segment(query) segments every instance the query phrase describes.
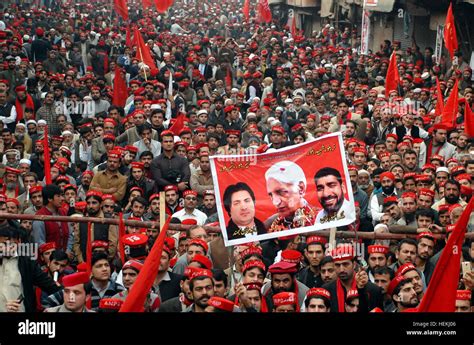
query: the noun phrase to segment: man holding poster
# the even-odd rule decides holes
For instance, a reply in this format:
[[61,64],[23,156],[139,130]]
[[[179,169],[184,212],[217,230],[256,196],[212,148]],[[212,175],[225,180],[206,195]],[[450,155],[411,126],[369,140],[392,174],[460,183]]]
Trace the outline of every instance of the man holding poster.
[[352,224],[356,218],[354,200],[345,158],[344,147],[341,133],[329,134],[315,140],[256,155],[218,155],[210,158],[219,219],[225,246],[234,245],[299,234]]

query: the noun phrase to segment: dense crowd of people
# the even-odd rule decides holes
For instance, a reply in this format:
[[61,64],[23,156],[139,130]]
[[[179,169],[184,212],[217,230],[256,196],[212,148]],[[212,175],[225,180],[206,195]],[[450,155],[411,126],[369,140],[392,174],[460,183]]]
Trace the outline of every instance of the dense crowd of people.
[[[458,51],[454,63],[447,57],[436,64],[431,47],[407,46],[387,40],[368,55],[360,55],[360,31],[328,25],[306,34],[274,19],[271,23],[259,22],[254,9],[246,21],[240,1],[206,1],[176,1],[165,15],[152,8],[143,11],[141,1],[130,4],[130,21],[124,22],[107,4],[48,1],[46,6],[5,6],[0,14],[0,105],[2,169],[0,211],[15,214],[59,215],[117,218],[120,213],[128,220],[160,220],[160,192],[165,192],[166,216],[172,223],[191,226],[186,232],[169,231],[157,274],[143,309],[147,312],[399,312],[419,306],[446,242],[435,234],[449,235],[473,194],[474,155],[472,138],[465,132],[464,119],[474,103],[472,70]],[[220,226],[209,157],[214,155],[270,152],[336,132],[342,133],[358,221],[337,230],[364,232],[411,234],[402,240],[340,240],[340,246],[327,252],[328,239],[315,232],[225,248],[221,233],[205,231],[204,225]],[[82,312],[119,310],[134,284],[148,254],[159,233],[157,229],[128,226],[122,240],[128,250],[122,258],[118,226],[94,223],[89,239],[87,223],[0,219],[0,242],[4,251],[0,259],[0,312]],[[474,275],[469,270],[460,275],[455,311],[470,312]],[[444,102],[454,90],[459,94],[454,127],[443,124],[436,81]],[[397,56],[400,81],[398,88],[385,93],[387,70],[392,52]],[[133,30],[138,27],[157,69],[138,59]],[[20,244],[38,244],[38,259],[8,254],[6,247]],[[127,84],[127,99],[113,99],[118,72]],[[474,241],[465,240],[462,261],[474,262]],[[45,155],[51,159],[50,177],[45,175]],[[281,202],[288,202],[296,192],[290,189]],[[88,241],[92,248],[91,258],[87,258]],[[50,139],[45,146],[45,127]]]

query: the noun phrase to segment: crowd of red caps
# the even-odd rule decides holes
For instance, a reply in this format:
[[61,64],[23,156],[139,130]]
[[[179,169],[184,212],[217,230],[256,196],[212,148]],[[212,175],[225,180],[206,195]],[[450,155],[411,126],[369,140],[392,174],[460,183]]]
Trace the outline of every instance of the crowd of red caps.
[[[0,210],[15,214],[117,217],[122,212],[129,220],[159,220],[159,191],[166,194],[166,215],[172,222],[193,226],[186,232],[169,231],[158,273],[143,310],[165,312],[328,312],[411,311],[420,304],[446,242],[435,238],[436,233],[449,235],[472,195],[474,173],[472,109],[473,102],[472,71],[460,52],[456,52],[456,63],[444,57],[438,65],[433,59],[432,47],[406,46],[386,40],[367,55],[359,55],[360,31],[328,24],[306,35],[275,19],[269,23],[260,22],[256,10],[246,20],[237,1],[223,1],[175,2],[166,14],[158,14],[154,8],[143,10],[140,3],[130,3],[130,20],[125,22],[104,3],[50,3],[46,7],[4,6],[0,16],[0,120],[3,124],[1,145],[4,169]],[[203,225],[218,226],[209,155],[269,152],[336,132],[342,132],[358,218],[356,222],[338,230],[415,234],[402,240],[344,241],[339,249],[327,251],[327,240],[312,233],[235,246],[230,256],[219,233],[207,233]],[[38,243],[38,262],[5,256],[2,261],[19,260],[18,284],[2,285],[1,311],[56,311],[65,312],[118,311],[126,299],[159,232],[155,229],[126,226],[124,235],[116,226],[92,225],[93,233],[87,224],[1,220],[0,240]],[[455,311],[471,311],[473,276],[468,269],[460,278]],[[463,261],[472,262],[474,249],[470,240],[464,242]]]

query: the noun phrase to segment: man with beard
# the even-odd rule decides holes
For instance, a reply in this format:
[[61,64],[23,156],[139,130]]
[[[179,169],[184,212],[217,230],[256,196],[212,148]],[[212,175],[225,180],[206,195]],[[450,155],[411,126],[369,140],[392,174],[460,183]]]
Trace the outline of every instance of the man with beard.
[[214,283],[212,273],[209,269],[198,269],[198,270],[191,272],[189,286],[192,298],[193,303],[184,312],[203,312],[208,305],[207,303],[210,298],[214,296]]
[[56,109],[54,102],[54,92],[48,92],[45,97],[42,105],[36,113],[36,120],[45,120],[48,125],[48,131],[49,135],[60,135],[60,127],[56,120],[57,116]]
[[404,152],[403,157],[403,164],[409,172],[416,172],[419,170],[418,167],[418,158],[416,152],[412,150],[408,150]]
[[359,203],[360,209],[360,217],[361,221],[365,221],[367,217],[368,203],[368,197],[366,193],[359,187],[358,182],[359,178],[358,173],[359,169],[355,166],[348,166],[350,180],[354,197],[354,201]]
[[382,245],[369,245],[367,251],[368,249],[368,263],[369,267],[368,271],[369,279],[373,284],[375,281],[374,272],[378,269],[387,266],[387,255],[389,251],[389,247]]
[[245,153],[245,149],[243,148],[239,142],[241,133],[240,134],[240,130],[236,129],[230,129],[225,131],[227,140],[227,145],[219,147],[217,150],[217,154],[220,155],[228,155],[243,154]]
[[450,179],[445,183],[444,188],[444,198],[435,203],[432,207],[435,211],[438,211],[440,206],[445,205],[451,206],[457,204],[459,204],[464,207],[466,204],[460,197],[460,184],[456,180]]
[[[104,144],[104,138],[108,135],[115,135],[115,128],[118,126],[115,120],[111,118],[106,118],[104,121],[103,128],[104,130],[102,135],[93,139],[91,143],[91,152],[92,156],[93,164],[96,165],[100,163],[103,156],[107,151],[107,150]],[[109,110],[109,114],[113,112],[118,112],[118,108],[117,110],[114,105]]]
[[268,232],[272,232],[303,227],[313,225],[316,217],[315,209],[305,200],[307,184],[306,177],[302,168],[294,162],[288,161],[281,161],[273,165],[266,171],[265,175],[267,192],[271,200],[277,211],[277,213],[268,218],[264,223]]
[[15,105],[15,109],[17,113],[16,122],[23,120],[25,121],[30,119],[26,119],[25,114],[25,109],[29,108],[34,110],[38,108],[37,102],[33,98],[33,97],[26,92],[26,86],[20,85],[15,88],[16,96]]
[[413,263],[407,263],[399,267],[399,268],[395,274],[395,276],[402,276],[406,279],[410,279],[413,285],[414,289],[417,295],[420,302],[424,294],[424,277],[422,274]]
[[230,217],[230,219],[226,227],[228,240],[231,240],[260,235],[266,233],[265,226],[259,219],[255,218],[255,195],[251,188],[245,182],[240,182],[236,184],[228,186],[224,192],[223,199],[224,207]]
[[361,269],[356,271],[357,263],[356,265],[353,246],[348,243],[341,244],[330,253],[335,263],[337,275],[337,279],[330,283],[321,286],[331,293],[331,312],[345,312],[345,302],[348,290],[358,290],[360,304],[358,309],[362,312],[367,312],[377,307],[382,308],[383,304],[381,289],[369,281],[367,272]]
[[153,177],[152,173],[150,169],[151,162],[152,162],[154,157],[152,152],[150,151],[143,151],[139,156],[139,161],[143,163],[144,165],[144,172],[146,177],[152,179]]
[[105,219],[106,218],[114,218],[116,214],[115,210],[117,206],[117,204],[115,198],[110,194],[103,194],[102,197],[102,204],[101,208],[104,214]]
[[447,141],[447,133],[449,128],[446,126],[441,124],[437,124],[432,127],[433,129],[433,136],[428,145],[427,152],[427,162],[431,157],[435,155],[439,155],[443,156],[445,160],[452,158],[456,152],[456,147]]
[[466,155],[464,154],[469,154],[468,146],[469,140],[470,138],[468,134],[464,133],[460,133],[456,141],[456,149],[455,153],[452,157],[459,160],[461,156]]
[[127,182],[127,192],[124,198],[127,200],[129,199],[131,189],[134,187],[138,187],[142,189],[144,193],[143,197],[147,199],[154,193],[156,192],[155,182],[152,180],[147,178],[144,174],[144,163],[135,161],[130,164],[130,168],[131,172]]
[[415,263],[417,254],[417,244],[415,240],[410,238],[406,238],[408,239],[403,239],[398,243],[397,248],[395,254],[397,261],[390,266],[390,268],[397,272],[398,268],[406,263]]
[[19,176],[21,173],[21,171],[17,169],[13,168],[7,166],[5,169],[5,174],[4,178],[5,186],[6,188],[4,193],[7,197],[12,198],[16,198],[25,192],[19,181]]
[[198,209],[207,215],[208,218],[215,214],[216,214],[217,211],[216,202],[214,190],[205,190],[203,196],[203,200],[202,204]]
[[112,194],[118,202],[122,201],[126,191],[126,177],[119,172],[118,170],[120,166],[121,157],[121,153],[117,151],[109,151],[107,161],[107,166],[106,170],[97,172],[93,178],[90,185],[90,189],[98,191],[104,194]]
[[[159,221],[160,217],[160,200],[159,202],[160,194],[158,193],[151,195],[149,199],[149,206],[148,211],[144,216],[145,219],[148,219],[152,221]],[[165,219],[167,216],[169,215],[165,215]]]
[[374,194],[371,199],[370,203],[371,213],[374,225],[378,223],[384,214],[383,209],[384,199],[392,196],[397,197],[401,196],[399,191],[395,187],[395,175],[390,172],[384,172],[380,174],[380,181],[382,188],[382,193]]
[[156,277],[153,284],[153,289],[159,296],[161,303],[172,298],[178,297],[181,291],[180,282],[182,280],[183,276],[169,271],[171,255],[171,251],[169,247],[165,245],[163,249],[157,276]]
[[[140,272],[143,267],[143,263],[139,261],[135,260],[129,260],[123,265],[122,270],[122,280],[125,290],[119,292],[111,298],[119,299],[125,301],[130,292],[130,290],[135,282]],[[158,312],[160,304],[160,297],[155,293],[151,291],[147,294],[145,305],[144,312]]]
[[417,227],[415,216],[416,208],[417,208],[416,201],[416,194],[412,192],[406,192],[402,194],[401,208],[403,215],[397,222],[398,225],[402,225],[414,227]]
[[402,276],[396,276],[390,283],[387,292],[392,298],[392,300],[396,308],[393,312],[402,312],[409,308],[414,308],[418,306],[419,300],[411,279],[406,279]]
[[100,87],[94,85],[91,89],[91,96],[93,100],[94,110],[94,116],[95,116],[100,113],[107,113],[108,110],[110,106],[110,104],[108,101],[101,99],[101,92]]
[[297,280],[295,276],[297,271],[296,264],[283,261],[281,261],[270,266],[268,271],[271,275],[271,282],[266,283],[262,288],[262,292],[266,299],[269,311],[274,309],[273,298],[274,295],[284,292],[292,292],[296,294],[296,306],[300,306],[302,303],[309,288],[305,285]]
[[[118,227],[114,225],[95,223],[91,224],[92,241],[103,241],[109,244],[108,255],[109,259],[113,259],[117,251],[118,241]],[[73,250],[79,263],[86,262],[87,245],[88,237],[88,223],[80,223],[78,232],[74,234],[74,243]],[[94,190],[90,190],[87,194],[85,200],[87,204],[86,208],[88,217],[106,218],[101,208],[101,204],[103,200],[103,194]]]
[[309,265],[300,271],[297,276],[297,279],[307,286],[309,288],[321,287],[324,283],[321,277],[320,268],[321,260],[323,260],[325,253],[325,245],[327,244],[327,240],[325,238],[317,236],[309,236],[306,241],[306,247],[304,250],[304,255],[306,259],[309,263]]
[[434,252],[434,248],[436,243],[436,240],[431,232],[420,232],[417,237],[417,249],[416,266],[422,273],[428,272],[433,270],[433,267],[431,267],[431,263],[429,259],[433,256]]
[[317,215],[315,224],[318,224],[330,222],[337,220],[343,219],[350,213],[351,207],[350,203],[345,199],[346,189],[345,183],[343,184],[341,175],[339,171],[333,168],[321,168],[315,175],[314,179],[316,187],[318,200],[323,208]]
[[392,301],[391,296],[387,294],[388,287],[391,281],[395,275],[392,269],[391,269],[386,266],[382,267],[376,268],[373,274],[374,278],[374,284],[381,288],[383,296],[384,312],[391,312],[395,310],[395,307]]
[[207,218],[207,216],[196,208],[197,204],[197,192],[191,190],[187,190],[183,192],[184,204],[183,203],[184,208],[176,212],[171,215],[172,217],[177,218],[182,222],[186,219],[192,219],[196,220],[198,225],[204,225]]
[[90,185],[94,174],[92,171],[87,170],[82,173],[80,186],[78,188],[77,194],[79,199],[81,200],[85,200],[86,195],[89,190]]

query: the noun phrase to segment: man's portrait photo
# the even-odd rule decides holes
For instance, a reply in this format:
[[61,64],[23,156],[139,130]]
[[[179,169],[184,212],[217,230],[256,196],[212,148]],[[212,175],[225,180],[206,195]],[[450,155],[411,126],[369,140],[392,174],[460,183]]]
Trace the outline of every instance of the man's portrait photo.
[[296,163],[289,161],[281,161],[273,165],[266,171],[265,176],[267,192],[277,212],[265,221],[265,225],[269,232],[273,232],[308,226],[314,224],[315,216],[315,211],[305,199],[307,184],[306,177],[302,168]]
[[240,182],[227,187],[224,193],[223,198],[224,207],[230,217],[230,219],[227,225],[227,236],[228,240],[232,240],[252,236],[260,235],[266,233],[266,231],[263,223],[255,217],[255,195],[251,188],[246,183]]
[[350,203],[345,199],[346,187],[343,183],[340,172],[337,169],[326,167],[319,170],[315,175],[314,179],[316,187],[318,200],[323,208],[318,214],[316,218],[316,223],[325,223],[345,218],[351,210]]

